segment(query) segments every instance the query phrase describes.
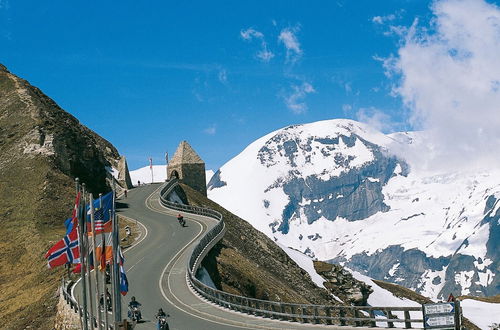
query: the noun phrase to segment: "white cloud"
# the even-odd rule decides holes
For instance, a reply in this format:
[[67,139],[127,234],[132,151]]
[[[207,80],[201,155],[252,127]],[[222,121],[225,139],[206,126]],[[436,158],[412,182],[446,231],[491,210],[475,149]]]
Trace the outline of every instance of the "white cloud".
[[299,31],[299,27],[295,27],[293,28],[288,28],[282,29],[278,37],[278,41],[284,44],[287,54],[287,60],[293,62],[300,58],[303,52],[300,46],[300,44],[295,34]]
[[410,123],[416,128],[427,130],[435,146],[432,167],[444,164],[448,167],[455,166],[484,164],[489,167],[500,164],[500,93],[500,8],[481,0],[442,0],[434,2],[432,9],[434,17],[429,26],[420,27],[417,20],[406,32],[403,42],[396,55],[385,60],[384,64],[390,74],[396,74],[399,80],[393,91],[402,98],[411,113]]
[[372,22],[379,24],[384,24],[385,22],[392,21],[396,19],[396,16],[393,14],[389,14],[391,15],[383,16],[376,16],[372,18]]
[[378,24],[382,25],[402,18],[405,13],[405,10],[403,9],[399,9],[401,10],[398,10],[394,13],[383,16],[375,16],[372,18],[372,22]]
[[287,95],[283,95],[283,99],[287,108],[296,114],[301,114],[306,112],[308,108],[306,103],[303,101],[307,94],[316,92],[311,84],[307,82],[304,82],[300,85],[291,85],[292,93]]
[[267,49],[267,47],[264,42],[263,47],[263,49],[262,50],[258,52],[256,56],[259,58],[264,62],[268,62],[274,57],[274,53],[273,53]]
[[227,73],[226,69],[223,68],[219,70],[218,74],[218,78],[221,83],[225,84],[227,81]]
[[204,133],[208,135],[215,135],[217,130],[215,124],[212,125],[203,130]]
[[344,113],[350,112],[348,111],[352,110],[352,106],[349,104],[343,104],[342,106],[342,110],[344,111]]
[[360,108],[356,113],[356,119],[361,122],[363,122],[376,129],[383,132],[388,132],[393,131],[395,125],[393,123],[389,115],[373,107],[367,108]]
[[274,57],[274,53],[268,49],[268,47],[264,37],[264,34],[252,28],[248,28],[248,29],[240,31],[240,35],[243,39],[247,41],[251,41],[254,38],[260,40],[261,46],[261,50],[257,52],[256,56],[261,60],[264,62],[268,62]]
[[249,29],[240,31],[240,33],[241,37],[245,40],[251,40],[253,37],[261,39],[265,36],[261,33],[262,32],[257,31],[252,28],[247,28]]
[[344,88],[347,95],[348,94],[352,92],[352,83],[350,82],[348,82],[344,84]]

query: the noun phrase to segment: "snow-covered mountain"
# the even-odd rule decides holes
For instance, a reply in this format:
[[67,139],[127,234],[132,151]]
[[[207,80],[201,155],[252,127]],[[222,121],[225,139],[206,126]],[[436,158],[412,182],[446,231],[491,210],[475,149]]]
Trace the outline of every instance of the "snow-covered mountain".
[[289,126],[260,138],[227,163],[213,176],[208,185],[208,196],[281,244],[301,251],[313,258],[340,263],[367,276],[400,284],[432,298],[446,297],[450,294],[492,295],[500,293],[500,251],[498,244],[500,237],[500,170],[493,168],[487,171],[460,171],[434,172],[422,170],[415,157],[404,157],[422,151],[427,143],[424,132],[384,134],[366,125],[350,120],[329,120],[309,124]]

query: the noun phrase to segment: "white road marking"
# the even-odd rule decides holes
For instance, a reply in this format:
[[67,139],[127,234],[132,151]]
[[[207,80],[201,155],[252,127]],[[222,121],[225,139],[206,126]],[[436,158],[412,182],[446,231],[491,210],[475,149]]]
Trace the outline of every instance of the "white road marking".
[[[271,328],[266,320],[266,326],[264,327],[252,324],[246,324],[239,321],[231,320],[205,313],[195,309],[181,301],[173,292],[170,285],[170,277],[173,272],[168,272],[166,271],[174,261],[172,269],[179,260],[180,260],[179,255],[185,251],[196,239],[198,239],[203,232],[203,223],[193,218],[191,220],[200,226],[200,230],[193,239],[182,247],[167,264],[163,270],[159,280],[159,284],[160,290],[164,298],[172,305],[183,312],[197,318],[210,322],[227,326],[247,329],[251,328],[256,329],[283,329],[281,328]],[[198,315],[180,307],[168,298],[162,286],[163,276],[168,273],[167,282],[168,290],[173,297],[182,305],[201,314],[227,322],[221,322]],[[161,187],[161,186],[151,194],[145,201],[147,208],[158,213],[168,214],[164,209],[170,210],[164,207],[157,199],[161,209],[157,209],[152,205],[148,205],[148,201],[152,199],[152,195],[156,193]],[[220,308],[220,306],[213,304],[213,306]],[[189,285],[187,285],[189,292],[193,292],[189,289]],[[214,221],[216,220],[206,217],[209,219]],[[206,305],[212,305],[211,303]],[[187,283],[187,276],[186,281]]]

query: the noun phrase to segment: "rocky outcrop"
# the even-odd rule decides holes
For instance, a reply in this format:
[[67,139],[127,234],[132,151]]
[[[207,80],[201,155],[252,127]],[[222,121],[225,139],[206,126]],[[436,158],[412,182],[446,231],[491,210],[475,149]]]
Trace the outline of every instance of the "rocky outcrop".
[[[310,224],[322,217],[332,220],[341,217],[351,221],[362,220],[378,212],[385,212],[390,209],[384,202],[382,188],[393,175],[397,165],[401,167],[404,176],[407,172],[407,165],[399,159],[386,153],[381,147],[367,141],[357,134],[339,135],[334,138],[320,138],[310,137],[305,140],[292,139],[295,135],[288,133],[296,127],[291,126],[269,139],[259,151],[257,156],[263,166],[270,167],[278,164],[277,159],[286,159],[290,170],[286,178],[268,187],[266,191],[281,186],[290,201],[284,208],[279,226],[273,229],[288,234],[289,221],[305,216]],[[314,151],[311,146],[313,141],[321,146],[318,150],[324,157],[331,158],[331,162],[338,168],[344,169],[341,173],[325,178],[329,174],[321,175],[316,174],[304,176],[298,164],[298,158],[318,151]],[[371,154],[372,159],[359,166],[354,166],[355,156],[339,153],[336,149],[343,148],[354,148],[362,144]],[[214,181],[211,188],[218,188]],[[311,201],[307,205],[302,201]]]
[[107,182],[111,179],[111,168],[117,168],[120,157],[117,151],[110,143],[79,123],[77,119],[62,109],[52,100],[26,81],[9,72],[4,66],[0,66],[0,217],[1,221],[0,232],[0,293],[0,323],[4,328],[15,329],[33,328],[40,329],[52,329],[57,301],[55,294],[62,270],[48,270],[43,256],[49,247],[63,236],[64,231],[63,222],[71,213],[74,196],[74,178],[79,177],[86,185],[89,192],[99,193],[111,190]]
[[369,295],[374,291],[371,287],[363,282],[357,280],[347,271],[341,265],[327,263],[319,261],[314,261],[314,267],[317,273],[325,279],[324,286],[334,295],[346,303],[366,307]]
[[125,189],[129,189],[133,187],[128,167],[125,156],[121,156],[118,161],[117,164],[118,175],[117,180],[121,187]]
[[348,268],[369,276],[375,279],[387,281],[409,288],[418,292],[422,292],[424,288],[421,280],[427,273],[436,273],[432,280],[436,282],[444,282],[446,279],[437,273],[444,272],[451,259],[447,257],[433,258],[428,256],[418,249],[412,249],[406,250],[399,246],[390,246],[371,255],[365,253],[353,255],[348,261],[341,257],[328,261],[334,263],[341,263]]

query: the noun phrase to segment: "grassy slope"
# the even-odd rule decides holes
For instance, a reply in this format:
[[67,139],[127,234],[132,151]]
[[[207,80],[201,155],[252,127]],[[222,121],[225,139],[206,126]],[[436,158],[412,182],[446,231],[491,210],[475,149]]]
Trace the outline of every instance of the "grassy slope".
[[63,232],[62,221],[66,215],[62,210],[71,210],[71,191],[69,178],[54,170],[46,159],[36,158],[22,158],[19,141],[40,122],[25,111],[18,111],[26,106],[16,94],[14,81],[3,72],[0,81],[1,100],[0,109],[0,185],[0,290],[0,324],[7,329],[20,329],[28,326],[41,329],[51,329],[56,303],[55,295],[59,277],[59,273],[47,269],[43,256],[52,241],[60,238]]
[[[2,329],[22,329],[28,327],[38,329],[53,329],[57,296],[57,289],[63,269],[48,270],[44,255],[48,248],[64,235],[63,220],[70,216],[74,199],[74,181],[75,171],[79,171],[78,176],[101,177],[100,171],[104,172],[103,157],[96,144],[106,144],[87,129],[79,125],[76,119],[62,110],[39,90],[11,74],[0,64],[0,293],[0,324]],[[37,132],[54,135],[54,148],[62,154],[50,155],[24,152],[27,144],[44,143],[38,140]],[[97,179],[92,185],[95,189],[105,187],[105,182]],[[116,150],[110,145],[108,152],[112,153]],[[85,173],[87,168],[92,168],[93,172]]]
[[[12,329],[24,328],[29,325],[35,328],[44,329],[52,329],[52,318],[55,314],[55,305],[57,301],[55,295],[60,276],[60,271],[49,270],[43,257],[49,246],[63,236],[63,229],[62,222],[71,212],[71,189],[68,181],[64,176],[55,174],[45,165],[34,160],[24,164],[31,167],[29,174],[29,185],[25,186],[26,178],[17,171],[10,169],[1,173],[10,178],[9,183],[10,189],[0,189],[0,210],[8,210],[2,216],[2,224],[0,228],[1,241],[0,246],[0,290],[2,294],[0,301],[0,324],[7,325]],[[52,193],[58,198],[57,202],[47,195]]]

